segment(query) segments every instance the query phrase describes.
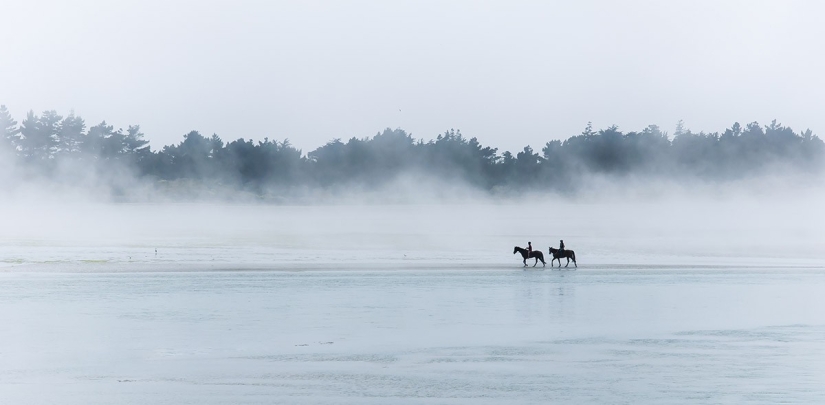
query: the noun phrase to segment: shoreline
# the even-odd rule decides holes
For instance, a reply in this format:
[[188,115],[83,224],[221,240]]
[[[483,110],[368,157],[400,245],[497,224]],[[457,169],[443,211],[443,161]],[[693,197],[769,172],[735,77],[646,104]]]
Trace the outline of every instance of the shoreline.
[[221,263],[112,263],[60,262],[58,263],[29,263],[17,264],[0,267],[0,273],[14,274],[120,274],[157,273],[223,273],[268,272],[298,273],[307,272],[398,272],[419,271],[448,272],[462,271],[475,272],[500,271],[525,271],[584,272],[591,274],[634,272],[665,272],[686,271],[695,272],[716,271],[757,272],[773,270],[785,270],[825,271],[825,264],[810,263],[768,264],[737,263],[701,264],[673,263],[591,263],[568,267],[532,266],[523,267],[517,264],[469,262],[461,263],[392,263],[370,264],[350,262],[344,263],[239,263],[235,264]]

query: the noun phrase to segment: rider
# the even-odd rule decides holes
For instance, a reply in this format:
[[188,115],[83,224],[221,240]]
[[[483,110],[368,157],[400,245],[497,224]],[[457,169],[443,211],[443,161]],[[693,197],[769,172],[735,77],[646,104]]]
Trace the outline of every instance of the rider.
[[563,253],[565,248],[565,246],[563,240],[560,240],[560,246],[559,253]]
[[527,250],[527,256],[528,258],[531,257],[531,256],[533,249],[531,244],[532,243],[528,241]]

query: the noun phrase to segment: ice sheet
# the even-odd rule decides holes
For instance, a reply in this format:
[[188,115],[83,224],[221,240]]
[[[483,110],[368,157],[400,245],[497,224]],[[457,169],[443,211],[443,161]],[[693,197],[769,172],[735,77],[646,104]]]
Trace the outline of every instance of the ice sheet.
[[379,403],[776,403],[822,403],[825,399],[825,273],[822,269],[674,268],[663,269],[511,270],[226,272],[92,274],[0,273],[0,399],[3,403],[124,404]]
[[[811,201],[796,199],[773,206],[781,215],[764,211],[765,204],[705,202],[669,204],[588,204],[564,203],[365,206],[121,205],[10,208],[0,232],[0,403],[27,404],[237,404],[570,403],[825,403],[825,254],[819,208]],[[529,241],[543,251],[563,238],[577,253],[579,269],[524,268],[512,249]]]

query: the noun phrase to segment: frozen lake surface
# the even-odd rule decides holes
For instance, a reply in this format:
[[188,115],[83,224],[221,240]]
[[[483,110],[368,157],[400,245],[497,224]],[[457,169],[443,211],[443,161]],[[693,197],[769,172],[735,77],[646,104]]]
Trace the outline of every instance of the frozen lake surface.
[[[748,204],[621,205],[556,204],[480,206],[271,207],[257,206],[152,205],[6,209],[0,238],[0,403],[19,404],[408,404],[514,404],[825,403],[825,248],[819,204],[795,199],[773,213]],[[562,238],[578,253],[579,270],[523,269],[511,249],[530,240],[543,251]],[[524,219],[529,215],[542,215],[539,226]]]
[[423,271],[187,272],[106,274],[7,273],[0,275],[0,394],[3,404],[125,404],[390,403],[688,403],[825,403],[825,270],[797,268],[674,268],[596,269],[572,271],[500,270]]

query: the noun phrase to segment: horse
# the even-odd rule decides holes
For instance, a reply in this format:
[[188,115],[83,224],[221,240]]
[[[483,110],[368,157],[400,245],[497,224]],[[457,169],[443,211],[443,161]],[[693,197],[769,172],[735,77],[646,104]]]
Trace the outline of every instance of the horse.
[[567,263],[565,267],[568,266],[571,259],[573,260],[575,266],[577,266],[574,250],[565,249],[562,253],[560,250],[553,247],[549,247],[549,253],[552,254],[553,258],[551,261],[551,267],[553,267],[553,263],[555,260],[559,260],[559,264],[561,268],[560,259],[563,258],[567,258]]
[[526,262],[528,258],[535,258],[536,260],[533,266],[534,268],[537,264],[540,260],[543,264],[543,268],[546,264],[546,263],[543,257],[543,252],[533,250],[529,256],[527,250],[515,245],[513,253],[514,254],[518,252],[522,255],[525,268],[528,266]]

